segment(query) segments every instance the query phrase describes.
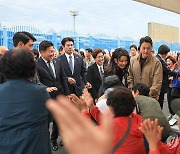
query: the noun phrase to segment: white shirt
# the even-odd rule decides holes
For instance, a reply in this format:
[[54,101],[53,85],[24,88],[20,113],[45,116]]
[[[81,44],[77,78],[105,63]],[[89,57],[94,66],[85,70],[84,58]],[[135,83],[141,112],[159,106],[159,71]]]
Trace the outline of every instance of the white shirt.
[[[67,60],[69,64],[69,58],[70,60],[69,56],[72,56],[72,60],[73,68],[74,71],[74,56],[72,52],[70,55],[66,53],[65,54],[65,55],[67,59]],[[73,72],[72,71],[72,73],[73,73]]]
[[105,98],[102,99],[97,102],[96,105],[102,113],[104,112],[109,108],[106,102],[107,102],[107,97],[108,93],[114,90],[114,88],[109,88],[107,89],[106,89],[104,93],[105,97]]
[[[53,72],[55,78],[56,76],[55,69],[54,65],[52,61],[50,61],[50,65],[51,65]],[[45,62],[48,68],[49,68],[49,65],[47,60],[46,60],[42,57],[41,57]]]
[[102,99],[96,103],[96,105],[101,112],[103,113],[109,108],[106,102],[108,100],[105,98],[103,99]]

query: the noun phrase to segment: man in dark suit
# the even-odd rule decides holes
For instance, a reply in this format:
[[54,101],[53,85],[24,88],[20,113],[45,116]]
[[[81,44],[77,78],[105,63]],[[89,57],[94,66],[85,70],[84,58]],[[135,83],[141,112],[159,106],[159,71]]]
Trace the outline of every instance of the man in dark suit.
[[[52,42],[48,41],[42,41],[39,45],[39,50],[41,54],[41,56],[37,61],[37,67],[38,73],[40,80],[41,83],[49,87],[55,87],[50,93],[51,98],[57,98],[55,97],[61,94],[65,95],[69,95],[69,89],[67,83],[67,78],[64,72],[64,68],[63,68],[60,60],[58,59],[53,59],[54,55],[54,50],[53,46],[54,46]],[[51,136],[52,146],[52,148],[55,152],[58,148],[57,142],[58,132],[57,127],[55,122],[53,122],[53,128]]]
[[95,98],[95,101],[98,97],[98,94],[100,86],[102,85],[104,70],[103,64],[104,60],[104,57],[102,49],[98,48],[97,50],[96,48],[92,54],[93,57],[95,61],[95,63],[88,67],[87,74],[87,80],[90,84],[91,82],[92,88],[88,90],[91,94],[94,100]]
[[167,65],[165,61],[166,55],[167,57],[168,52],[170,52],[170,48],[166,45],[161,45],[158,49],[158,54],[156,56],[160,61],[162,65],[163,71],[163,79],[160,93],[158,101],[161,107],[161,109],[163,108],[164,96],[165,93],[167,93],[168,86],[169,82],[168,79],[168,75],[173,76],[180,76],[180,73],[176,73],[176,72],[170,70]]
[[86,70],[82,57],[74,53],[73,54],[74,48],[74,42],[73,38],[68,37],[64,38],[63,38],[61,42],[62,44],[63,50],[64,48],[65,53],[58,58],[61,59],[65,72],[66,75],[68,80],[68,84],[70,92],[75,94],[78,96],[80,96],[82,93],[82,88],[83,88],[81,84],[81,80],[83,80],[86,86],[86,88],[91,88],[91,84],[87,82],[86,75]]

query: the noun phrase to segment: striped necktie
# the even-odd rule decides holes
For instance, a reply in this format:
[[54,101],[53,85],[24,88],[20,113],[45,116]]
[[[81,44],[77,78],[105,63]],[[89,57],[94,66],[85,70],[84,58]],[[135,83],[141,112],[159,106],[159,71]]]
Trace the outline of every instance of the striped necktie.
[[72,73],[73,75],[73,67],[72,56],[70,54],[69,59],[69,65]]
[[100,68],[100,74],[102,80],[104,76],[103,70],[101,65]]

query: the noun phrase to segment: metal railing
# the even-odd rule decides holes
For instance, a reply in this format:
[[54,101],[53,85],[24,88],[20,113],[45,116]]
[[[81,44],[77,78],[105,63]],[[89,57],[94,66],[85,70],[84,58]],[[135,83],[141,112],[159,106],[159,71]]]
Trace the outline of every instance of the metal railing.
[[[14,26],[16,27],[6,28],[7,27],[0,28],[0,44],[1,46],[5,46],[9,49],[13,49],[13,45],[12,38],[15,32],[20,31],[27,31],[31,33],[35,36],[37,40],[34,45],[34,48],[38,49],[39,43],[44,40],[48,40],[54,43],[54,45],[58,50],[61,45],[61,41],[63,37],[68,37],[66,36],[73,37],[75,41],[74,46],[76,47],[74,48],[81,49],[91,48],[93,49],[98,48],[102,48],[103,50],[107,49],[109,52],[112,48],[113,49],[120,47],[124,48],[128,51],[129,51],[129,47],[133,44],[137,45],[138,47],[138,43],[139,41],[130,40],[126,40],[107,38],[102,38],[104,37],[102,34],[102,37],[84,36],[80,36],[76,33],[75,35],[73,31],[64,31],[60,33],[55,33],[57,32],[52,31],[47,34],[42,33],[41,31],[32,27],[26,26]],[[157,41],[159,42],[154,42],[153,49],[153,50],[157,51],[157,50],[161,44],[165,44],[169,46],[172,52],[173,51],[180,51],[180,43],[178,42],[166,43],[168,42],[162,41]]]

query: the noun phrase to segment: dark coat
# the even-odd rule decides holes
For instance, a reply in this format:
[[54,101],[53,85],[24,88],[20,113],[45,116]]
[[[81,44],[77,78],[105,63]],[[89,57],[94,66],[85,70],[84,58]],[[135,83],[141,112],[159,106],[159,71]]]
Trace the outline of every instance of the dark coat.
[[90,84],[91,82],[92,87],[93,88],[89,89],[89,91],[94,99],[98,98],[98,95],[99,89],[102,83],[102,79],[99,72],[98,67],[96,63],[94,63],[94,64],[88,67],[87,74],[87,80]]
[[87,81],[86,76],[87,74],[86,69],[84,64],[83,59],[82,57],[76,54],[72,54],[74,55],[74,71],[72,75],[72,73],[67,59],[65,55],[66,54],[64,54],[59,57],[59,58],[62,62],[64,70],[65,70],[65,73],[67,77],[71,77],[75,79],[76,80],[76,84],[74,85],[72,85],[68,83],[69,88],[70,92],[70,93],[74,93],[79,96],[82,95],[82,81],[81,83],[82,79],[86,85]]
[[37,65],[38,77],[39,75],[40,82],[48,87],[57,87],[58,91],[56,91],[50,92],[50,94],[51,98],[55,98],[57,95],[62,94],[69,95],[69,89],[67,83],[67,78],[65,74],[64,69],[60,60],[58,59],[53,59],[53,62],[55,69],[56,78],[55,78],[49,73],[49,69],[44,60],[40,57],[37,61]]
[[24,79],[19,79],[17,80],[8,80],[0,86],[0,105],[1,109],[0,116],[0,146],[0,153],[3,154],[51,154],[50,142],[49,141],[48,116],[48,111],[45,105],[46,100],[50,98],[49,94],[45,91],[46,87],[43,85],[38,85]]

